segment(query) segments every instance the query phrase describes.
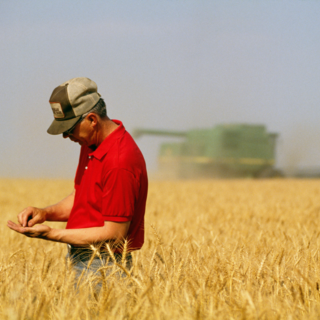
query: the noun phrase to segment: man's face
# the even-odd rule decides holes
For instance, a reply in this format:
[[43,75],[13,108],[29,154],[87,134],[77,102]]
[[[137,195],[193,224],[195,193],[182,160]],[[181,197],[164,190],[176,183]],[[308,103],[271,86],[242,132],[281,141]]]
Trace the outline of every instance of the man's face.
[[64,138],[68,138],[68,136],[71,141],[78,143],[82,146],[85,145],[89,147],[93,144],[92,141],[93,129],[91,125],[91,121],[89,120],[87,116],[70,131],[62,133],[63,137]]

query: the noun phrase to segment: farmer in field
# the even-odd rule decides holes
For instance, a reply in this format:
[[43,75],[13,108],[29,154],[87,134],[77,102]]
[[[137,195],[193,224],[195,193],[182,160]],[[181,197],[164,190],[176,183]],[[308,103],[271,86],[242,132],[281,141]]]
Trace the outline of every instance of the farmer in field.
[[[18,224],[8,220],[8,227],[17,232],[29,237],[54,241],[68,244],[68,254],[78,275],[84,270],[97,271],[101,266],[101,262],[112,264],[115,258],[118,262],[123,261],[122,252],[126,252],[126,267],[131,269],[131,251],[142,248],[144,240],[144,219],[148,182],[145,162],[142,154],[134,141],[121,122],[117,120],[111,120],[106,113],[106,105],[98,92],[96,83],[89,79],[81,77],[69,80],[54,89],[49,101],[54,115],[54,120],[47,131],[50,135],[61,135],[81,145],[79,162],[75,177],[73,192],[61,201],[45,208],[28,207],[18,214]],[[67,221],[66,229],[55,229],[43,224],[46,221]],[[100,250],[92,261],[92,245],[100,245]]]

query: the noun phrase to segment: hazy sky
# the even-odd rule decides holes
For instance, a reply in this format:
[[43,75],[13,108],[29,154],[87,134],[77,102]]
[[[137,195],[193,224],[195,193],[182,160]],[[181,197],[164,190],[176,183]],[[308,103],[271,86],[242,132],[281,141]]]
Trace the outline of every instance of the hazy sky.
[[[109,116],[122,120],[129,132],[136,127],[148,127],[183,130],[202,127],[211,127],[220,123],[252,123],[265,124],[269,131],[280,133],[278,146],[277,165],[282,168],[313,166],[320,166],[320,1],[239,0],[235,1],[187,1],[129,1],[83,0],[45,1],[10,1],[0,0],[0,41],[1,51],[0,68],[1,80],[0,91],[2,116],[0,122],[1,163],[0,176],[29,177],[74,177],[80,146],[58,136],[51,136],[45,132],[54,118],[48,101],[54,87],[71,78],[81,76],[89,77],[98,84],[98,89],[107,104]],[[138,142],[145,156],[149,170],[155,170],[159,143],[167,139],[143,136]]]

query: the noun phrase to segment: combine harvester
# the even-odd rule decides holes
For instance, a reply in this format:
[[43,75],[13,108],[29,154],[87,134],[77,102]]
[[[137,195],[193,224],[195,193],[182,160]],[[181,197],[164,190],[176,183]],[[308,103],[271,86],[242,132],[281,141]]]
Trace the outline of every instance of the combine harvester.
[[259,178],[278,177],[282,176],[281,171],[274,169],[275,159],[275,149],[277,134],[273,133],[268,133],[264,125],[236,124],[230,125],[218,125],[212,128],[206,129],[196,129],[184,132],[147,129],[135,129],[132,137],[137,138],[143,135],[150,135],[165,136],[179,138],[183,138],[183,141],[166,143],[161,144],[158,160],[159,162],[159,174],[166,178],[176,178],[180,179],[189,178],[231,178],[250,177]]

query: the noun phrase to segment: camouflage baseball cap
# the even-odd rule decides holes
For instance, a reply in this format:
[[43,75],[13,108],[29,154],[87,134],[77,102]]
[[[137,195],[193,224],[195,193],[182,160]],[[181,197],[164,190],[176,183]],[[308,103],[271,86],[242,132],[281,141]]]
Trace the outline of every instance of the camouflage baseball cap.
[[79,119],[83,114],[91,110],[100,99],[100,95],[97,91],[97,87],[96,83],[88,78],[82,77],[74,78],[63,83],[54,89],[49,100],[54,116],[54,120],[47,131],[49,134],[56,135],[63,133],[72,127]]

